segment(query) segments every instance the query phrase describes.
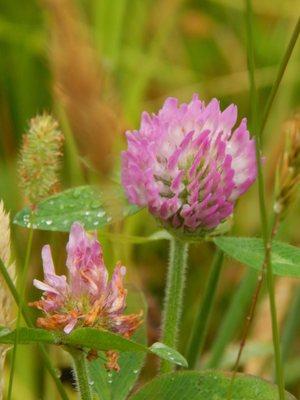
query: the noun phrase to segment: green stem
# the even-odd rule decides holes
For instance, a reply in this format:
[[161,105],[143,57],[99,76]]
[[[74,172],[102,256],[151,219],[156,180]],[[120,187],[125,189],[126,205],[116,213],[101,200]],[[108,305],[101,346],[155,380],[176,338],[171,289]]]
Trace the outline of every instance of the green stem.
[[190,369],[194,369],[200,354],[201,354],[206,339],[209,320],[211,313],[217,289],[218,284],[223,262],[224,254],[221,250],[218,249],[214,260],[208,281],[206,286],[204,295],[203,300],[200,304],[196,319],[193,327],[188,348],[187,355],[187,359]]
[[[188,244],[180,240],[173,238],[170,243],[170,258],[168,270],[164,309],[162,332],[162,342],[167,345],[173,348],[176,348],[180,320],[182,308],[185,279],[185,274],[188,249]],[[162,361],[161,370],[163,372],[168,372],[173,370],[174,366],[170,363],[166,361]]]
[[81,400],[92,400],[92,392],[91,390],[89,381],[87,365],[86,356],[84,352],[80,350],[73,349],[69,350],[69,351],[73,358],[74,364],[74,369],[77,385]]
[[[25,306],[21,302],[20,297],[12,280],[2,260],[0,258],[0,272],[2,275],[15,301],[22,313],[22,315],[26,323],[30,327],[34,326],[31,320],[28,312]],[[43,360],[46,367],[48,371],[52,377],[56,385],[62,399],[64,400],[68,400],[68,397],[54,367],[52,365],[45,348],[43,345],[39,344],[38,346],[42,354]]]
[[270,259],[267,266],[267,282],[269,297],[271,315],[272,325],[272,330],[275,359],[276,379],[278,386],[279,392],[279,396],[280,400],[285,400],[285,394],[284,371],[281,356],[279,330],[277,318],[276,303],[275,297],[274,278],[272,267]]
[[7,400],[11,400],[12,394],[13,384],[15,369],[17,353],[17,349],[19,336],[18,334],[21,321],[21,308],[23,308],[26,285],[27,278],[29,266],[30,256],[32,248],[33,232],[33,228],[31,228],[29,232],[29,236],[27,246],[25,260],[24,265],[21,276],[20,285],[20,301],[21,307],[18,308],[17,320],[16,325],[16,333],[11,362],[11,370],[10,374]]
[[[284,385],[284,376],[283,367],[281,359],[279,335],[276,307],[273,270],[272,272],[271,256],[272,236],[273,232],[269,233],[264,187],[264,178],[262,170],[261,151],[262,146],[261,142],[264,129],[274,100],[289,60],[298,37],[300,28],[300,18],[297,23],[287,50],[284,56],[276,79],[272,87],[270,95],[268,99],[263,118],[260,128],[257,132],[256,154],[258,171],[258,183],[260,211],[263,237],[265,249],[265,258],[263,266],[266,270],[270,306],[271,312],[273,341],[275,358],[277,381],[280,400],[284,400],[285,396]],[[254,73],[255,69],[253,40],[252,23],[252,11],[251,0],[246,0],[246,18],[248,42],[248,65],[252,110],[255,114],[254,118],[255,126],[257,122],[256,114],[258,102]],[[229,393],[229,398],[231,398],[233,383],[238,364],[236,364],[231,383]],[[256,300],[259,294],[261,283],[257,290]],[[238,361],[241,354],[239,351]]]
[[275,360],[276,378],[278,386],[279,396],[280,400],[285,400],[284,377],[284,372],[280,349],[279,329],[278,326],[275,295],[274,278],[271,261],[271,256],[272,234],[268,232],[268,223],[266,209],[266,205],[264,189],[264,179],[262,171],[262,163],[260,153],[262,135],[274,100],[283,76],[299,35],[300,27],[300,20],[299,18],[279,69],[277,77],[272,87],[258,135],[257,148],[257,162],[258,168],[259,194],[261,215],[261,219],[265,249],[265,257],[266,273],[268,290],[270,307],[272,324],[272,331],[273,341]]

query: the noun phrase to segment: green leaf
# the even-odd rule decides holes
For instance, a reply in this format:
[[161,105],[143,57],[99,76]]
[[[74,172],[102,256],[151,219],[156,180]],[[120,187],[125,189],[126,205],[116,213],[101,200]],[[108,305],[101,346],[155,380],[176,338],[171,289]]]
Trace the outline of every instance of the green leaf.
[[[59,345],[69,345],[71,346],[91,348],[98,350],[112,350],[125,351],[144,352],[148,351],[147,347],[135,342],[126,339],[119,335],[107,331],[90,328],[78,328],[69,334],[68,335],[60,332],[53,331],[49,331],[42,329],[21,327],[18,331],[18,343],[23,344],[45,343]],[[7,328],[0,327],[0,343],[5,344],[14,344],[15,331],[11,331],[7,332]],[[7,334],[2,334],[4,329],[6,329]]]
[[[137,380],[145,359],[147,353],[137,352],[121,352],[118,361],[120,368],[120,372],[108,372],[105,367],[106,359],[103,353],[98,359],[89,363],[90,377],[93,384],[94,391],[96,392],[101,400],[125,400]],[[147,319],[147,308],[145,299],[141,291],[137,291],[132,288],[128,291],[127,304],[127,313],[130,314],[139,312],[142,308],[144,321]],[[146,345],[147,340],[146,325],[143,321],[142,325],[133,336],[133,341]]]
[[155,354],[161,358],[170,362],[174,363],[183,367],[188,367],[188,364],[186,360],[180,353],[166,345],[162,343],[158,342],[155,342],[150,348],[151,352]]
[[[219,237],[214,239],[215,244],[227,254],[238,261],[251,267],[257,270],[261,270],[264,257],[264,247],[262,239],[256,238],[234,237]],[[272,245],[272,249],[271,260],[274,274],[285,276],[300,278],[300,248],[298,248],[282,242],[274,241]]]
[[121,185],[114,184],[101,191],[100,189],[94,186],[81,186],[67,190],[46,199],[39,203],[35,212],[32,223],[31,222],[31,211],[28,207],[23,209],[15,216],[14,223],[27,228],[32,227],[40,230],[68,232],[72,224],[77,221],[83,224],[87,230],[93,230],[101,228],[108,224],[115,222],[135,213],[141,209],[136,206],[129,204],[126,199]]
[[[190,372],[180,372],[163,375],[153,380],[138,391],[137,393],[130,397],[130,400],[223,400],[227,399],[228,389],[231,379],[231,374],[224,372],[212,371]],[[279,399],[277,387],[270,383],[257,377],[241,374],[237,374],[234,383],[231,400],[275,400]],[[286,400],[296,400],[293,396],[287,393]]]
[[[77,328],[68,335],[60,332],[43,330],[44,329],[30,328],[23,327],[18,329],[18,344],[24,344],[45,343],[59,345],[66,345],[103,351],[112,350],[123,352],[123,351],[152,353],[175,364],[181,365],[186,365],[186,362],[182,356],[180,356],[178,352],[162,344],[156,344],[153,349],[152,347],[148,348],[144,345],[125,338],[121,336],[108,331],[101,330],[93,328]],[[15,336],[15,331],[9,331],[4,327],[0,327],[0,344],[14,344]],[[4,328],[7,332],[2,332]],[[158,346],[161,350],[159,352]]]

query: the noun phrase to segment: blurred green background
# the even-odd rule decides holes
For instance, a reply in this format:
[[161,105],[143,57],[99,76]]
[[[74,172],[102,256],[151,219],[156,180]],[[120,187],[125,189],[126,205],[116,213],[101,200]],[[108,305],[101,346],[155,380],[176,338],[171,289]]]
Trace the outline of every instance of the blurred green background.
[[[53,113],[58,119],[66,138],[62,175],[62,189],[89,181],[105,185],[108,178],[119,175],[119,151],[125,147],[124,130],[138,127],[142,110],[157,111],[167,96],[175,96],[187,102],[196,91],[204,101],[217,96],[223,108],[233,102],[239,106],[239,117],[249,116],[249,86],[247,73],[245,7],[243,0],[212,0],[206,1],[156,0],[0,0],[0,195],[12,216],[25,205],[18,186],[17,157],[23,134],[31,117],[46,110]],[[106,262],[111,268],[120,257],[128,268],[130,282],[144,290],[149,304],[149,340],[155,340],[159,334],[159,324],[168,255],[166,241],[137,245],[125,241],[112,241],[105,237],[106,231],[145,236],[157,230],[156,224],[146,212],[142,212],[102,233]],[[226,260],[206,346],[205,362],[212,367],[231,368],[255,281],[255,275],[231,260]],[[254,38],[257,86],[262,111],[300,10],[300,3],[296,0],[254,0]],[[283,141],[282,123],[300,109],[300,48],[298,43],[288,67],[265,130],[264,149],[268,200],[271,201],[276,163]],[[285,341],[283,346],[288,390],[300,397],[300,306],[299,283],[282,278],[276,282],[280,323]],[[55,388],[45,372],[36,348],[19,348],[13,399],[57,399]],[[271,378],[273,373],[271,332],[266,299],[263,294],[241,366],[244,371]],[[209,243],[191,246],[180,349],[184,351],[194,314],[202,295],[214,249]],[[233,234],[260,235],[257,189],[255,185],[238,203]],[[57,263],[63,270],[65,235],[40,232],[35,235],[27,297],[31,300],[38,296],[31,286],[32,277],[41,273],[40,249],[42,244],[49,242],[55,247]],[[281,239],[299,245],[300,202],[291,211],[279,233]],[[51,349],[53,357],[69,392],[73,392],[68,360],[63,352]],[[27,231],[13,226],[15,252],[18,268],[22,268]],[[155,373],[155,362],[150,360],[141,379],[146,380]],[[286,329],[287,321],[294,321],[293,329]],[[240,297],[234,298],[237,289]]]

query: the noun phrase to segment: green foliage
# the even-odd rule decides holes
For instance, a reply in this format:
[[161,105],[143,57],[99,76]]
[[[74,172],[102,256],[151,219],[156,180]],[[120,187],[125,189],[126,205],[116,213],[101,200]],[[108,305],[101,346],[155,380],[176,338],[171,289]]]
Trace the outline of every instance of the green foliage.
[[[235,237],[220,237],[215,239],[214,240],[215,244],[220,248],[228,255],[242,263],[257,270],[261,270],[264,259],[264,247],[262,239],[255,238]],[[286,276],[300,278],[300,249],[294,246],[278,241],[274,241],[272,245],[272,253],[271,260],[274,274],[282,276]]]
[[[44,329],[28,328],[23,327],[18,329],[18,344],[25,344],[44,343],[58,345],[93,349],[102,351],[111,350],[123,351],[142,352],[150,352],[171,363],[177,364],[181,366],[186,366],[186,361],[177,351],[161,343],[156,343],[148,348],[145,345],[126,339],[119,335],[107,331],[90,328],[80,328],[76,329],[71,333],[67,335],[60,332],[42,330]],[[5,344],[14,344],[15,336],[15,331],[10,331],[4,327],[0,327],[0,343]]]
[[[115,184],[109,195],[105,194],[96,187],[92,186],[81,186],[67,190],[56,195],[50,197],[39,203],[33,217],[33,221],[32,228],[41,230],[68,232],[72,224],[76,221],[82,223],[87,230],[95,230],[122,219],[139,211],[139,207],[129,204],[125,198],[122,187],[119,185]],[[29,208],[25,208],[15,216],[14,223],[27,228],[31,227],[30,219],[31,211]],[[112,206],[115,202],[115,207]]]
[[[227,397],[228,389],[231,378],[231,374],[224,372],[211,370],[200,372],[182,372],[163,375],[153,380],[129,399],[131,400],[225,400]],[[232,400],[278,400],[278,390],[275,385],[256,377],[242,374],[238,374],[235,379]],[[296,399],[293,396],[287,393],[286,400]]]

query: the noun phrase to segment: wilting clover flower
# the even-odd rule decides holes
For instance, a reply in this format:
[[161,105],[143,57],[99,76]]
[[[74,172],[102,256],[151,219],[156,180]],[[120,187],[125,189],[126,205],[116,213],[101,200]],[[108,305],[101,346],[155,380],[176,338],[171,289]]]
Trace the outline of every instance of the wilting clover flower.
[[[131,336],[141,323],[141,314],[124,315],[127,291],[123,286],[123,279],[127,269],[119,263],[115,267],[111,280],[108,280],[108,272],[104,263],[102,249],[100,244],[94,236],[89,237],[79,223],[74,223],[71,228],[67,250],[67,259],[66,263],[69,271],[69,280],[64,276],[56,275],[49,244],[43,247],[42,252],[44,275],[44,282],[34,279],[34,286],[43,291],[42,299],[31,304],[44,312],[45,316],[37,319],[37,326],[50,330],[62,330],[68,334],[76,327],[92,327],[111,331],[127,338]],[[118,369],[117,360],[114,352],[108,352],[109,359],[111,368]]]
[[207,105],[195,95],[190,103],[179,105],[177,99],[168,97],[158,114],[149,115],[146,111],[142,114],[141,125],[138,131],[127,132],[128,148],[122,155],[122,179],[129,201],[140,206],[147,206],[150,212],[161,221],[164,226],[180,233],[195,235],[207,235],[231,216],[236,200],[253,184],[257,173],[254,140],[250,138],[245,119],[234,129],[237,119],[237,107],[232,104],[222,112],[218,100],[214,99]]

